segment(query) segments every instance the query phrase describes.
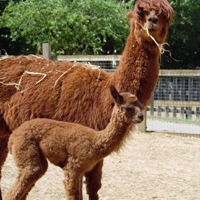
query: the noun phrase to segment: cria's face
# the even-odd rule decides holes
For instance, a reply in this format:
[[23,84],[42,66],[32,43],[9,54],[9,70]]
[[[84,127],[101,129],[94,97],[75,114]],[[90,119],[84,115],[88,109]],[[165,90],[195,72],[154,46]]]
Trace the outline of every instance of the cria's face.
[[143,120],[143,115],[142,110],[141,112],[142,107],[141,103],[140,103],[135,95],[131,95],[130,93],[121,93],[122,96],[124,100],[124,103],[121,107],[121,111],[123,112],[124,117],[124,121],[128,122],[141,123]]
[[143,120],[143,114],[141,110],[141,104],[137,102],[134,103],[139,105],[136,106],[122,107],[124,113],[125,121],[130,122],[137,123],[141,123]]

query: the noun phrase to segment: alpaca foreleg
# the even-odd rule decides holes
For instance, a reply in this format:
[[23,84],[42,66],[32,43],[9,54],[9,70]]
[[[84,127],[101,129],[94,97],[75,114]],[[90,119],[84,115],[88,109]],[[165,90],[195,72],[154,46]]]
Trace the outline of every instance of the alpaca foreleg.
[[[82,200],[82,192],[80,192],[80,186],[82,189],[82,185],[81,181],[82,179],[83,178],[79,175],[77,175],[74,171],[73,173],[70,169],[68,170],[64,170],[65,178],[63,182],[65,187],[66,194],[67,200]],[[81,183],[81,187],[80,184],[80,182]]]
[[79,181],[79,192],[80,200],[84,199],[83,198],[82,189],[83,180],[83,176],[80,176]]
[[[0,139],[0,200],[2,200],[1,184],[1,173],[2,167],[5,161],[8,154],[8,150],[7,145],[8,141],[8,137],[6,138]],[[0,136],[1,138],[1,133]]]
[[103,164],[103,160],[98,163],[97,164],[90,172],[85,173],[87,188],[87,193],[89,196],[89,200],[97,200],[99,199],[98,195],[98,191],[101,187],[102,170]]

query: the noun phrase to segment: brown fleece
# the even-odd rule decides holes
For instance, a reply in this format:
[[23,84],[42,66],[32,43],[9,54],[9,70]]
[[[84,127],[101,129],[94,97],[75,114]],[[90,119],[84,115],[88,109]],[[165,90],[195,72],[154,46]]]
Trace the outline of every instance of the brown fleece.
[[[86,67],[81,63],[74,65],[74,63],[66,62],[56,62],[47,60],[33,56],[28,56],[10,57],[0,60],[0,82],[4,82],[0,84],[0,153],[0,169],[4,162],[7,154],[7,142],[9,133],[26,121],[35,118],[45,118],[78,123],[100,131],[106,127],[109,121],[114,103],[109,91],[109,86],[112,82],[120,93],[122,91],[127,91],[136,95],[141,103],[146,106],[157,83],[159,70],[159,50],[153,41],[141,27],[148,27],[150,33],[158,43],[163,43],[166,38],[169,26],[172,20],[173,10],[170,6],[167,0],[139,0],[136,4],[133,10],[128,13],[127,17],[130,21],[130,34],[128,37],[121,61],[116,71],[112,74],[107,73],[101,69],[99,78],[99,70]],[[86,174],[87,191],[91,200],[98,200],[97,192],[101,186],[102,161],[95,166],[93,170]],[[24,71],[47,74],[42,81],[43,75],[37,74],[28,74]],[[20,85],[4,85],[6,83],[15,83]],[[152,25],[152,20],[158,20]],[[59,79],[63,72],[65,74]],[[15,88],[19,87],[20,91]],[[70,69],[67,73],[64,72]]]
[[115,104],[109,124],[103,131],[97,131],[88,127],[74,123],[57,121],[50,119],[33,119],[24,123],[11,134],[8,146],[13,155],[13,157],[18,168],[18,174],[14,184],[5,196],[4,200],[17,200],[26,199],[28,193],[34,185],[37,180],[44,174],[47,169],[47,159],[55,165],[61,167],[64,171],[65,178],[64,182],[67,200],[82,200],[82,177],[84,173],[89,171],[100,161],[114,151],[117,151],[122,145],[124,140],[129,134],[130,127],[136,123],[140,123],[143,119],[143,115],[141,109],[141,105],[134,94],[128,93],[123,93],[119,94],[113,85],[111,91],[116,103]]

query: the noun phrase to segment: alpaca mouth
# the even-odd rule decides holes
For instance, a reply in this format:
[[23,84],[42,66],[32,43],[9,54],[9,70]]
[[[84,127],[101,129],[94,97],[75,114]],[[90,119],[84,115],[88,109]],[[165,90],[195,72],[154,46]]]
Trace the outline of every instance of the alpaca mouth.
[[139,118],[137,119],[136,119],[132,122],[136,123],[140,123],[144,120]]
[[158,30],[155,28],[151,28],[147,30],[151,31],[149,32],[154,32]]
[[145,28],[149,30],[147,31],[153,32],[157,31],[158,27],[157,25],[151,24],[146,24]]
[[143,120],[144,119],[141,119],[137,120],[137,123],[141,123]]
[[149,32],[153,32],[157,31],[158,28],[155,26],[151,26],[147,27],[147,28]]

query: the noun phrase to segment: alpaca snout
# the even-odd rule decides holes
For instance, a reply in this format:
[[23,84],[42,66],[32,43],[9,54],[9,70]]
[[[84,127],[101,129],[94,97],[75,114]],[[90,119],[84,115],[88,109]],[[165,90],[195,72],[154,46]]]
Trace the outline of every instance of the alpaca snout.
[[136,116],[139,118],[140,122],[142,122],[144,118],[144,116],[142,112],[141,112]]
[[158,18],[156,14],[155,15],[155,11],[151,11],[148,17],[147,16],[147,21],[148,21],[153,24],[157,24],[158,22]]

